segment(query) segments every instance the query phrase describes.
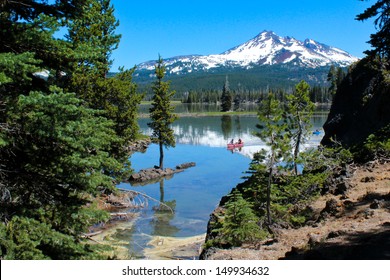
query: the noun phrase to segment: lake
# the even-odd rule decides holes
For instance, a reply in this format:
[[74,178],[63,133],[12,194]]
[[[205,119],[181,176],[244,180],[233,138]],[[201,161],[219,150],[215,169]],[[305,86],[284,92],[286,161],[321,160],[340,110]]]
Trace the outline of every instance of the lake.
[[[238,183],[243,181],[243,177],[248,169],[252,154],[264,147],[260,139],[252,135],[258,121],[256,116],[220,116],[216,117],[182,117],[173,124],[177,146],[173,148],[165,149],[164,166],[173,168],[179,164],[187,162],[196,162],[196,166],[175,175],[171,178],[164,179],[159,182],[142,186],[133,186],[129,183],[120,183],[118,187],[142,192],[168,205],[174,209],[174,213],[167,211],[159,211],[158,203],[149,200],[149,206],[142,210],[132,229],[120,231],[113,237],[129,243],[128,248],[136,258],[143,258],[142,251],[153,236],[189,237],[205,233],[209,216],[219,203],[221,197],[229,193]],[[131,156],[132,167],[136,171],[157,165],[159,158],[158,145],[151,145],[145,153],[136,153]],[[322,132],[322,126],[326,120],[327,113],[321,113],[312,118],[313,130],[318,129]],[[231,139],[237,140],[241,138],[245,144],[241,150],[227,150],[226,145]],[[324,133],[319,135],[312,135],[306,146],[317,146]],[[147,135],[152,134],[147,125],[149,119],[140,119],[139,123],[142,131]]]

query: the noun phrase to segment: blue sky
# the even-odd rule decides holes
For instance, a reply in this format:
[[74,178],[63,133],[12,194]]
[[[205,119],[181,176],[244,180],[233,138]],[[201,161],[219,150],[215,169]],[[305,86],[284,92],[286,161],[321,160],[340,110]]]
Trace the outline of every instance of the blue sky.
[[123,35],[119,47],[112,55],[114,62],[112,70],[116,71],[119,66],[130,68],[137,64],[149,60],[157,59],[159,53],[164,58],[180,55],[197,54],[205,55],[221,53],[254,37],[261,32],[265,30],[273,31],[280,36],[290,36],[300,40],[308,38],[345,50],[358,57],[363,57],[363,51],[369,49],[367,42],[371,33],[376,32],[372,21],[361,22],[355,21],[356,16],[377,1],[343,0],[291,0],[287,1],[275,0],[224,1],[200,0],[162,1],[146,0],[140,1],[118,0],[112,0],[115,10],[115,14],[121,23],[116,32]]

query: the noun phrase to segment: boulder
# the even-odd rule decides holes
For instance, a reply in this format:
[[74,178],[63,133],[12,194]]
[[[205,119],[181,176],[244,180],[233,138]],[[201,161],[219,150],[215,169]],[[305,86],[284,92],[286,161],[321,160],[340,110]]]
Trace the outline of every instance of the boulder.
[[330,200],[326,201],[326,205],[323,211],[329,213],[329,214],[334,216],[335,215],[338,213],[338,203],[335,199],[331,198]]
[[340,230],[336,231],[333,231],[329,232],[329,233],[326,239],[331,239],[336,238],[340,236],[342,236],[346,234],[346,231]]
[[363,178],[362,177],[361,182],[365,183],[374,182],[375,181],[375,177],[371,176],[368,176]]
[[139,173],[135,173],[130,176],[130,181],[137,181],[141,179],[141,175]]
[[382,208],[385,204],[384,200],[380,200],[374,199],[374,200],[370,205],[370,209],[377,209]]
[[196,165],[195,162],[187,162],[189,163],[184,163],[176,166],[176,169],[188,169],[186,168],[194,167]]

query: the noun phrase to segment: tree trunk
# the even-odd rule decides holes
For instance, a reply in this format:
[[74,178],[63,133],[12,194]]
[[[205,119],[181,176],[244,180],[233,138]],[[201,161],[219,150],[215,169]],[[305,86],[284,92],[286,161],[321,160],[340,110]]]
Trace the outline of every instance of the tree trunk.
[[163,161],[164,157],[163,144],[161,141],[159,144],[160,155],[159,164],[159,168],[162,169],[163,169]]
[[298,171],[297,160],[299,152],[299,149],[301,141],[302,134],[303,132],[301,120],[299,115],[298,119],[299,121],[299,126],[297,136],[296,143],[294,151],[294,169],[295,175],[298,175]]
[[271,196],[270,198],[271,192],[272,178],[273,172],[274,158],[274,154],[272,154],[270,162],[270,166],[268,179],[267,190],[267,205],[266,203],[267,220],[268,226],[271,225],[272,221],[271,216],[271,211],[270,206]]
[[300,143],[301,137],[301,130],[298,134],[294,152],[294,167],[295,175],[298,175],[298,171],[297,160],[299,152]]

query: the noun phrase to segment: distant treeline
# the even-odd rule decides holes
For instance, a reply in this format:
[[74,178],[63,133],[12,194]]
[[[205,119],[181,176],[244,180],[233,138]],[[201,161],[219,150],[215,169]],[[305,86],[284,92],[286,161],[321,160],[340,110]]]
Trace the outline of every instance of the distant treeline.
[[[345,74],[346,69],[333,66],[314,68],[304,68],[296,66],[286,65],[268,65],[249,69],[241,69],[231,70],[227,69],[206,73],[193,73],[184,75],[168,74],[167,77],[171,84],[171,88],[176,91],[174,99],[186,103],[208,103],[212,104],[221,102],[222,89],[227,76],[228,77],[232,98],[237,102],[255,102],[261,100],[264,95],[271,91],[278,95],[283,102],[286,94],[290,94],[294,91],[295,84],[304,79],[311,87],[310,93],[311,101],[318,103],[330,103],[338,84],[342,79]],[[140,90],[145,93],[145,100],[150,100],[152,94],[151,87],[151,83],[153,76],[152,72],[143,70],[134,72],[134,82],[136,82]]]
[[[286,96],[293,92],[293,88],[281,89],[273,89],[265,88],[260,90],[232,90],[231,92],[233,99],[233,104],[236,106],[241,103],[254,102],[258,102],[264,99],[268,94],[271,90],[275,94],[278,100],[285,102],[286,100]],[[193,90],[188,92],[180,93],[176,93],[175,98],[176,100],[180,100],[184,103],[207,103],[216,104],[221,102],[222,90],[222,86],[220,90],[203,90],[197,91]],[[332,99],[332,94],[327,87],[321,86],[315,86],[310,89],[310,98],[312,102],[317,103],[331,103]]]

